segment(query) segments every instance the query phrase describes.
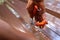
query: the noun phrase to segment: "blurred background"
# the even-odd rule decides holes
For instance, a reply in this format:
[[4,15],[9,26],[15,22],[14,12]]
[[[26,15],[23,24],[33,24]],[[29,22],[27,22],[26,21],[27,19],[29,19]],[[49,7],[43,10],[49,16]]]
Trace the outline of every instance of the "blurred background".
[[[36,35],[34,36],[39,40],[60,40],[60,0],[44,0],[46,10],[45,15],[46,13],[46,19],[48,22],[48,23],[44,29],[35,28],[31,28],[35,26],[33,25],[31,25],[30,22],[30,18],[26,8],[26,5],[28,0],[0,0],[0,19],[5,22],[9,24],[11,27],[12,29],[12,27],[19,31],[23,31],[21,32],[25,33],[23,32],[32,33],[32,35]],[[40,30],[38,31],[35,30]]]

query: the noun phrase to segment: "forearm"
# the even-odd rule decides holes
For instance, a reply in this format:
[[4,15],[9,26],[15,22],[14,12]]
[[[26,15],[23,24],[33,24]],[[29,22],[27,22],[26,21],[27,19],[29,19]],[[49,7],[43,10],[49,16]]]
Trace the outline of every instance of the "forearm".
[[31,4],[32,6],[33,1],[32,3],[32,0],[28,0],[28,2],[26,8],[28,8]]

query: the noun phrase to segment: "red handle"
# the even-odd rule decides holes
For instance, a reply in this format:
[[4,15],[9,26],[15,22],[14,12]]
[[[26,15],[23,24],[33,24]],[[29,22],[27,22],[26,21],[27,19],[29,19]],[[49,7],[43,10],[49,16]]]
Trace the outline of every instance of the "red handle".
[[38,6],[36,4],[34,7],[33,14],[35,14],[38,8]]

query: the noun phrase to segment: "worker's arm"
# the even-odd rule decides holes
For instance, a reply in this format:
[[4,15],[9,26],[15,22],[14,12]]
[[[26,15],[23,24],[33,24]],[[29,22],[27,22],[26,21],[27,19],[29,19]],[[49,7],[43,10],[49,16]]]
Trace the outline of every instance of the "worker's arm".
[[0,20],[0,40],[37,40],[32,33],[28,32],[25,33],[18,30],[16,29],[18,28],[14,28],[14,27],[10,25],[6,22],[2,20]]
[[32,0],[28,0],[27,6],[26,7],[27,9],[32,5],[33,1]]

